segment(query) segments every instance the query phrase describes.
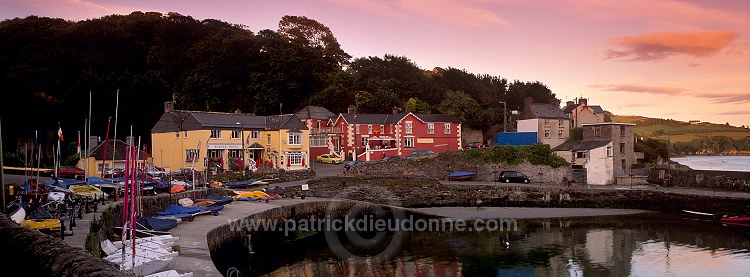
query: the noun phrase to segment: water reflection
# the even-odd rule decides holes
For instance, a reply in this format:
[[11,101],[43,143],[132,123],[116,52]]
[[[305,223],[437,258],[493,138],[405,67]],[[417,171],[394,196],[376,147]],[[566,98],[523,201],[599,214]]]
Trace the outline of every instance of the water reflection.
[[[256,254],[265,259],[255,259],[229,248],[213,259],[221,259],[242,270],[244,275],[287,276],[663,276],[745,276],[750,270],[750,255],[747,229],[725,226],[714,222],[692,221],[669,215],[652,213],[631,216],[519,221],[519,231],[512,232],[410,232],[396,255],[387,259],[365,258],[338,260],[328,249],[322,236],[314,236],[288,246],[272,247],[273,242],[255,247]],[[226,273],[226,265],[222,267],[216,267]]]

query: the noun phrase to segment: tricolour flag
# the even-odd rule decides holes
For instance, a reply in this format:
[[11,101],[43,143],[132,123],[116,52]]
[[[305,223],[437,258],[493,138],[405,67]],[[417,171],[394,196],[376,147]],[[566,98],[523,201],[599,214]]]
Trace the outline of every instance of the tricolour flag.
[[61,141],[65,140],[63,138],[63,134],[61,128],[61,126],[58,130],[58,132],[59,140]]

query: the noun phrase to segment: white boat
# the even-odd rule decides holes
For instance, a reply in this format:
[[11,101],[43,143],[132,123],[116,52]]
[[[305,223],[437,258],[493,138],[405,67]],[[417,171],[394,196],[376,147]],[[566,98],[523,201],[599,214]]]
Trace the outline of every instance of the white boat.
[[135,255],[133,255],[133,247],[127,244],[124,249],[124,256],[122,248],[117,248],[113,242],[106,240],[101,242],[101,248],[107,255],[104,259],[115,264],[119,265],[120,269],[124,271],[130,271],[134,273],[138,276],[149,275],[158,272],[171,263],[178,253],[162,247],[153,242],[145,242],[141,244],[136,244],[135,249]]

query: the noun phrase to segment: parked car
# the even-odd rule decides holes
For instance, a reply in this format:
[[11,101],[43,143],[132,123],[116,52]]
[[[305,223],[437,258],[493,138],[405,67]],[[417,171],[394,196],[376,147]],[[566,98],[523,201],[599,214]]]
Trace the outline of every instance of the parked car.
[[417,150],[408,155],[409,156],[403,157],[406,159],[416,158],[417,157],[429,155],[435,153],[431,150],[429,149],[425,149],[421,150]]
[[401,159],[399,156],[386,156],[378,162],[384,162],[397,161]]
[[515,183],[528,183],[531,181],[529,177],[522,173],[515,171],[503,171],[499,173],[498,181],[506,183],[514,182]]
[[471,142],[465,146],[465,149],[484,148],[486,147],[486,146],[480,142]]
[[124,175],[124,171],[126,171],[122,168],[105,168],[104,172],[104,176],[106,177],[115,178],[123,177]]
[[338,164],[343,163],[343,159],[332,154],[324,154],[316,157],[316,161],[323,163]]
[[192,177],[193,175],[194,172],[196,177],[197,176],[198,176],[200,172],[192,168],[179,168],[172,174],[174,175],[181,176]]
[[350,161],[346,163],[345,166],[353,167],[356,166],[367,164],[367,162],[363,161]]
[[[82,169],[75,166],[62,166],[57,169],[57,176],[55,177],[67,178],[71,178],[78,179],[84,177],[85,177],[85,171]],[[55,174],[55,169],[50,169],[45,171],[46,174],[50,176],[54,176]]]
[[161,168],[157,167],[153,165],[149,165],[145,168],[147,169],[146,171],[150,176],[155,177],[162,177],[166,175],[167,173]]

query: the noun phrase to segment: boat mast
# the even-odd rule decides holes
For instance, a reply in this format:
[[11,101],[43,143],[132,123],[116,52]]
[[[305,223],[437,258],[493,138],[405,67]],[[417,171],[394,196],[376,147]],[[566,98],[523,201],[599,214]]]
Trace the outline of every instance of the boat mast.
[[[106,162],[106,154],[108,143],[108,136],[110,129],[110,125],[111,117],[109,117],[108,120],[107,128],[107,132],[105,133],[105,137],[103,153],[102,158],[101,177],[102,180],[104,177],[104,170]],[[115,199],[117,199],[117,190],[115,187]],[[115,152],[114,150],[113,148],[113,152]]]
[[117,131],[116,133],[117,127],[118,118],[119,100],[119,89],[117,89],[116,94],[116,102],[115,119],[114,132],[113,141],[112,162],[113,160],[112,168],[115,168],[115,163],[116,143],[117,139],[116,137]]
[[88,118],[86,122],[85,142],[85,154],[86,160],[85,160],[87,176],[87,180],[90,173],[88,173],[89,167],[89,163],[88,165],[89,160],[90,150],[90,144],[89,146],[90,140],[91,132],[90,128],[92,123],[91,109],[92,103],[92,92],[90,88],[89,99],[89,103]]
[[3,171],[3,158],[2,141],[1,120],[0,123],[0,189],[1,189],[0,193],[2,196],[2,211],[4,214],[6,210],[5,187]]

